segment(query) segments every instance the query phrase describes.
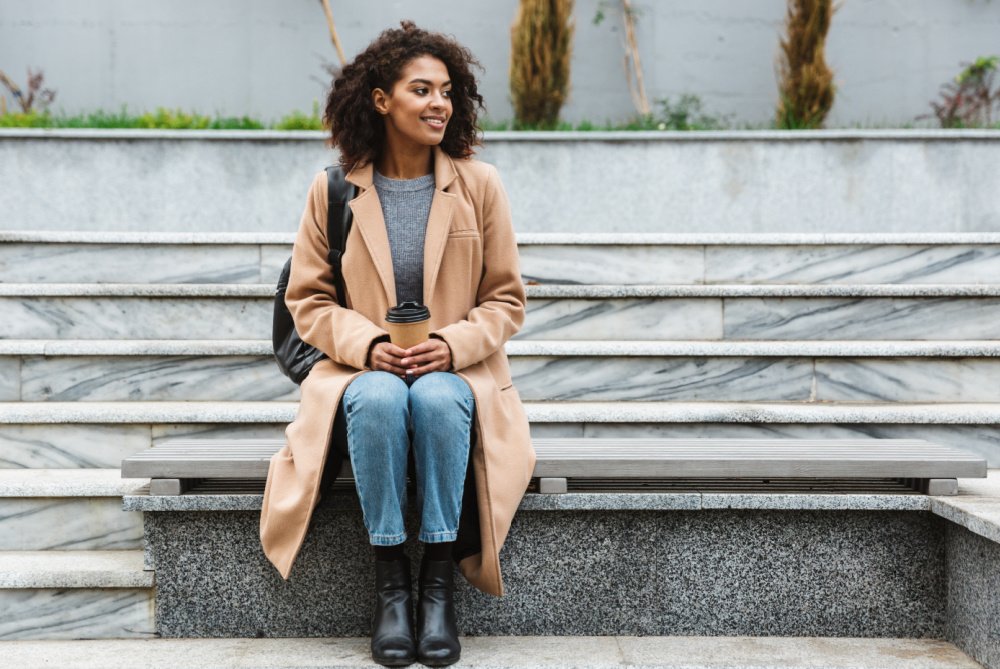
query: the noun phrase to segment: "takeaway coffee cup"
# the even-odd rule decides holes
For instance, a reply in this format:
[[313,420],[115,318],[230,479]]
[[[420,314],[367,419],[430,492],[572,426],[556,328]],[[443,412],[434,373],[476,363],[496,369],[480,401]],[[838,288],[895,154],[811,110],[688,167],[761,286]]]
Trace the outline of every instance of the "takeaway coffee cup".
[[430,315],[428,308],[416,302],[404,302],[387,310],[386,319],[392,344],[401,348],[406,349],[428,340],[428,326]]

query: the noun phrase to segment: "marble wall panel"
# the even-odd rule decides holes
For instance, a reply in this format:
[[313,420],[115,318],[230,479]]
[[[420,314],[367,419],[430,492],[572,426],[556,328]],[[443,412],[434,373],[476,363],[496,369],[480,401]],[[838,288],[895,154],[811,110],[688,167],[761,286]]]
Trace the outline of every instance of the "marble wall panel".
[[13,283],[257,283],[259,279],[259,251],[256,245],[149,244],[51,244],[5,243],[0,246],[0,282]]
[[87,589],[12,589],[0,590],[0,640],[9,641],[24,639],[151,639],[156,633],[152,602],[154,598],[154,589],[91,588]]
[[[805,438],[860,438],[921,439],[977,454],[987,460],[989,467],[1000,467],[1000,425],[922,424],[790,424],[768,423],[749,424],[745,423],[589,423],[582,425],[583,436],[589,438],[752,438],[766,439],[780,437]],[[567,424],[552,424],[546,429],[574,429],[581,426],[577,423]]]
[[816,400],[821,401],[833,400],[911,402],[1000,402],[1000,359],[987,358],[895,359],[861,358],[857,359],[817,359],[816,364]]
[[705,247],[705,283],[836,283],[840,284],[881,283],[914,284],[941,283],[993,283],[1000,272],[1000,245],[848,245],[832,244],[826,245],[777,246],[751,246],[710,245]]
[[521,272],[524,281],[533,281],[543,284],[610,284],[619,285],[642,284],[701,284],[704,278],[704,246],[602,245],[521,245],[519,249]]
[[657,515],[657,595],[659,628],[654,634],[665,635],[736,636],[891,637],[912,638],[941,637],[945,628],[945,529],[943,520],[922,512],[808,511],[745,511],[741,513],[714,511],[662,514]]
[[[634,400],[815,401],[972,402],[1000,401],[1000,360],[985,358],[824,358],[814,361],[810,358],[668,357],[589,357],[511,356],[511,370],[523,400]],[[26,356],[19,371],[17,358],[0,358],[0,394],[0,401],[15,401],[298,400],[300,389],[280,373],[271,358],[262,356],[48,357]],[[815,365],[816,389],[810,388]]]
[[142,547],[142,512],[122,512],[120,497],[31,498],[27,497],[9,497],[0,499],[0,550],[103,550],[138,549]]
[[532,299],[527,302],[525,323],[515,338],[521,339],[578,340],[627,340],[722,339],[722,299],[687,299],[629,298],[592,300],[574,299]]
[[948,297],[938,298],[893,298],[860,297],[856,298],[725,298],[725,339],[779,340],[812,339],[826,340],[849,339],[907,340],[1000,339],[1000,319],[996,318],[1000,304],[1000,299],[987,297],[975,298]]
[[0,468],[44,468],[65,469],[88,468],[119,468],[124,458],[151,447],[151,431],[149,425],[133,424],[102,425],[98,424],[0,424]]
[[17,401],[21,399],[20,393],[21,377],[21,359],[13,356],[0,356],[0,401]]
[[285,439],[285,429],[288,424],[249,423],[203,424],[193,423],[182,424],[157,424],[151,426],[153,445],[175,440],[206,439]]
[[280,372],[272,358],[256,356],[192,356],[36,357],[24,358],[22,397],[25,401],[150,401],[191,400],[225,401],[298,400],[299,388]]
[[[725,298],[723,327],[723,299],[713,298],[536,299],[528,301],[526,321],[518,338],[574,340],[599,339],[721,339],[724,329],[726,339],[1000,339],[1000,321],[992,316],[1000,305],[1000,298],[864,298]],[[0,323],[0,338],[115,339],[269,339],[274,301],[268,298],[67,298],[0,298],[0,311],[9,316]]]
[[532,423],[530,426],[530,434],[532,439],[567,438],[582,438],[584,435],[584,425],[572,423]]
[[947,535],[947,611],[948,615],[947,638],[962,650],[985,667],[1000,667],[1000,545],[955,524],[948,522]]
[[270,339],[274,300],[267,298],[119,298],[71,297],[19,298],[0,298],[0,312],[6,315],[0,322],[0,338],[30,339]]
[[809,401],[813,370],[812,360],[807,358],[667,357],[526,357],[511,358],[513,379],[523,400],[582,400],[607,401],[646,400]]
[[292,254],[292,245],[260,245],[260,282],[267,284],[276,284],[283,267]]

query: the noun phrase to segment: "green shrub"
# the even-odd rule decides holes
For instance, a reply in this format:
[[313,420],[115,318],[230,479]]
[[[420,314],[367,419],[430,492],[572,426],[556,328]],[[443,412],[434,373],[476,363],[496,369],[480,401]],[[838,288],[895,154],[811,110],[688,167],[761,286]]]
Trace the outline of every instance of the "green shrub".
[[[974,63],[964,63],[968,66],[956,77],[954,82],[943,85],[940,92],[941,102],[932,101],[930,104],[942,128],[988,128],[1000,126],[1000,119],[995,123],[993,119],[993,110],[995,106],[1000,116],[1000,84],[994,90],[994,81],[1000,66],[1000,60],[997,56],[979,57]],[[917,119],[929,118],[931,115],[921,115]]]
[[130,129],[134,128],[149,129],[234,129],[238,130],[261,129],[266,127],[263,123],[247,116],[239,117],[227,117],[217,116],[213,118],[195,113],[184,113],[181,109],[171,110],[160,107],[154,112],[146,112],[138,115],[129,113],[125,104],[118,113],[113,113],[100,110],[70,116],[63,113],[53,114],[49,112],[9,113],[0,118],[0,127],[17,127]]
[[317,100],[313,100],[312,116],[308,116],[299,110],[293,110],[290,114],[285,116],[274,125],[274,128],[278,130],[323,130],[324,128],[321,120],[319,116],[319,104]]
[[240,118],[218,116],[214,119],[208,116],[200,115],[194,112],[185,113],[179,108],[171,111],[161,107],[154,113],[148,113],[141,114],[133,127],[155,129],[226,129],[233,130],[262,129],[266,126],[260,122],[245,116]]
[[48,128],[53,127],[52,116],[47,112],[39,112],[35,109],[28,112],[9,112],[0,117],[0,128]]
[[727,124],[722,120],[703,112],[701,99],[696,95],[683,93],[677,103],[671,103],[669,96],[659,101],[662,109],[656,124],[656,129],[663,130],[717,130],[726,128]]

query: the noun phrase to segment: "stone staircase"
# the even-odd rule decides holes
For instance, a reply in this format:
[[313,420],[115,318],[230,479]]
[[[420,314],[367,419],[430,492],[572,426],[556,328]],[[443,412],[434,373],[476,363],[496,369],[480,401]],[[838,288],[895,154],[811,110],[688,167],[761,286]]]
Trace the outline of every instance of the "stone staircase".
[[[661,669],[961,669],[982,669],[980,665],[947,642],[927,639],[862,639],[838,638],[578,636],[474,637],[461,637],[462,657],[456,667],[505,667],[562,669],[568,667],[591,669],[646,667]],[[22,641],[5,643],[5,655],[18,669],[132,669],[137,665],[151,669],[187,669],[194,666],[215,669],[297,669],[377,667],[371,660],[368,638],[320,638],[240,639],[167,639],[147,640]]]
[[[659,235],[531,234],[518,238],[529,297],[527,323],[506,349],[535,436],[816,437],[865,436],[927,439],[982,454],[993,468],[1000,466],[1000,281],[1000,234],[835,235]],[[153,636],[153,572],[142,570],[142,513],[121,511],[121,495],[140,489],[144,481],[120,479],[120,459],[168,439],[211,436],[280,438],[296,411],[297,388],[280,374],[272,360],[269,338],[274,282],[291,249],[292,234],[60,233],[0,232],[0,615],[0,639],[141,638]]]

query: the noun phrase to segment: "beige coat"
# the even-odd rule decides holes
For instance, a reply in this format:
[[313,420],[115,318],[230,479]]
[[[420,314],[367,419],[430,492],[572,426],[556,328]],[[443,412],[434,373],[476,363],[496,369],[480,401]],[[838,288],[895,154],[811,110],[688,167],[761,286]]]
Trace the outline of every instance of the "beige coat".
[[[429,215],[424,248],[424,302],[431,312],[430,331],[445,340],[452,351],[453,369],[471,386],[476,402],[472,463],[475,477],[482,552],[462,559],[458,567],[467,580],[481,591],[502,597],[503,589],[498,554],[533,471],[535,460],[526,414],[512,382],[504,344],[523,325],[525,296],[507,196],[494,166],[473,160],[454,160],[434,146],[435,190]],[[366,369],[367,354],[373,340],[387,334],[385,316],[396,295],[389,242],[370,164],[351,170],[346,179],[361,189],[350,205],[354,216],[342,263],[349,310],[339,307],[326,255],[327,180],[323,171],[313,181],[295,243],[286,301],[302,339],[330,356],[316,365],[301,386],[301,401],[296,418],[286,429],[287,445],[271,458],[260,521],[260,536],[264,552],[286,581],[303,542],[319,493],[336,408],[348,383]]]

